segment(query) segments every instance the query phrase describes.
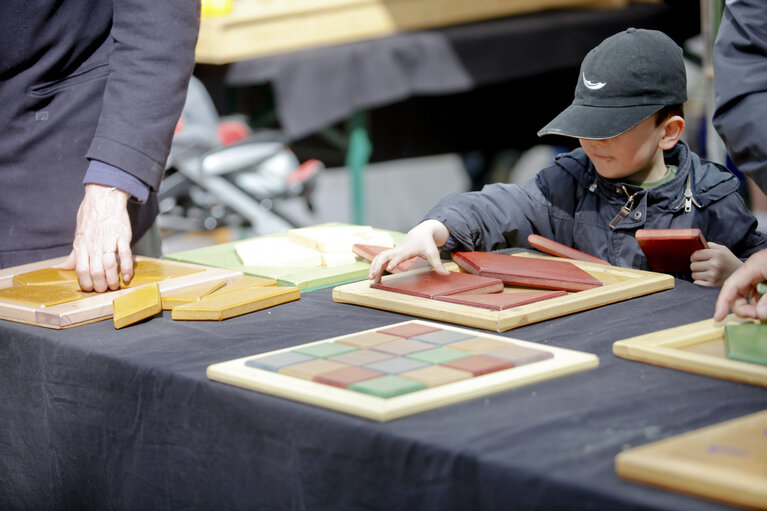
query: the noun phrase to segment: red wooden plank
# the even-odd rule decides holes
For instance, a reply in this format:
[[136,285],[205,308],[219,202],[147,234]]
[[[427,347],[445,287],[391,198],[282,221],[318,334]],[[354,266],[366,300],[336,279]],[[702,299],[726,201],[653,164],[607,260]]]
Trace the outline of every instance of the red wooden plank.
[[507,284],[547,289],[556,289],[568,291],[580,291],[604,285],[599,280],[575,265],[566,261],[515,256],[506,254],[481,252],[457,252],[452,255],[454,261],[468,272],[488,277],[500,279]]
[[686,229],[640,229],[636,231],[635,237],[645,255],[652,270],[665,273],[681,273],[690,271],[690,257],[695,251],[708,248],[706,241],[700,229],[694,228]]
[[561,296],[567,295],[567,291],[558,290],[554,291],[536,291],[507,293],[458,295],[436,296],[436,300],[478,307],[494,310],[505,310],[510,308],[540,301]]
[[447,277],[432,271],[423,273],[407,274],[387,279],[378,283],[371,283],[369,287],[421,297],[430,298],[441,295],[449,295],[459,293],[495,293],[503,291],[503,282],[498,279],[451,271]]
[[602,264],[610,264],[604,260],[591,255],[555,241],[536,234],[530,234],[527,239],[529,244],[533,247],[545,253],[556,256],[577,260]]

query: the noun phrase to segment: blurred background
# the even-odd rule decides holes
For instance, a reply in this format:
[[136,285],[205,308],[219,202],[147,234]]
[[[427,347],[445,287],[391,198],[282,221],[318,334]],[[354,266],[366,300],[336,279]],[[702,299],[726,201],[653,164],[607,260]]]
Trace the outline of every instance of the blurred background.
[[[710,55],[724,0],[476,0],[468,3],[451,0],[333,0],[205,0],[197,54],[197,68],[176,134],[161,192],[161,226],[164,254],[331,221],[353,223],[406,232],[445,194],[476,189],[493,182],[523,182],[549,163],[555,154],[573,148],[573,140],[555,137],[537,138],[536,132],[571,102],[581,59],[605,37],[631,26],[663,30],[685,50],[688,72],[685,139],[696,152],[712,160],[728,164],[721,142],[710,127],[713,99]],[[765,206],[764,197],[743,181],[741,191],[759,218]]]

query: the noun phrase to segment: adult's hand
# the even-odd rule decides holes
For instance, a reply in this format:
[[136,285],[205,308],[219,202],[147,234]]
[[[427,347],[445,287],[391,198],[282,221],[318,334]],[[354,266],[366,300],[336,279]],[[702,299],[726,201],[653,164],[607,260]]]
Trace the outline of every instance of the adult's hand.
[[724,282],[715,306],[714,320],[720,321],[725,318],[731,308],[736,315],[744,318],[767,319],[767,295],[761,296],[756,290],[756,284],[767,280],[767,250],[763,250],[754,254]]
[[120,285],[120,269],[125,283],[129,283],[133,276],[132,253],[130,247],[132,233],[127,208],[129,194],[119,189],[95,184],[86,184],[84,197],[77,215],[77,224],[72,251],[65,262],[60,267],[64,269],[75,269],[82,290],[102,292],[119,289]]

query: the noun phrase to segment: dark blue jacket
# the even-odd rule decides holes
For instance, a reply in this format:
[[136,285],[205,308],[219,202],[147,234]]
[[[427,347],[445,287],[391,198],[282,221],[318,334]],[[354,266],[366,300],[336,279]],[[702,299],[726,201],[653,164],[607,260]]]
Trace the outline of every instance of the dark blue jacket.
[[[707,240],[727,246],[737,257],[744,258],[767,245],[767,237],[756,230],[757,222],[738,193],[738,179],[721,166],[702,160],[680,141],[673,150],[665,152],[666,163],[679,166],[674,179],[649,190],[599,176],[582,149],[558,155],[553,165],[541,171],[524,185],[496,184],[485,186],[482,191],[450,195],[441,200],[425,217],[441,221],[451,233],[444,251],[469,250],[489,251],[512,247],[529,247],[526,236],[535,233],[606,260],[614,265],[649,270],[649,265],[634,237],[636,230],[642,228],[700,228]],[[612,230],[609,225],[627,201],[624,185],[629,194],[637,194],[631,212]],[[689,200],[685,195],[689,181]]]
[[[0,21],[0,124],[4,133],[0,137],[0,267],[67,254],[71,250],[77,210],[84,193],[82,181],[90,157],[127,171],[154,189],[159,187],[173,131],[185,99],[186,87],[194,65],[194,52],[199,24],[199,0],[3,0]],[[153,194],[145,205],[130,204],[134,241],[151,225],[158,210]]]

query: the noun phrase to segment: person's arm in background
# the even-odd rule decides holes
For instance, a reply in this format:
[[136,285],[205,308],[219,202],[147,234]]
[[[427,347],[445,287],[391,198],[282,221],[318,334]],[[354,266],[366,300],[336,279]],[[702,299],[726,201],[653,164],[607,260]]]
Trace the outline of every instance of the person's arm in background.
[[184,103],[188,82],[194,66],[194,55],[199,25],[200,3],[193,0],[114,0],[111,36],[114,44],[109,62],[110,74],[104,94],[103,107],[94,138],[87,155],[92,163],[85,178],[86,192],[78,213],[73,249],[63,267],[76,269],[83,290],[105,291],[119,288],[119,269],[127,282],[132,278],[131,226],[127,211],[129,197],[140,192],[125,189],[125,177],[109,169],[98,178],[93,177],[93,162],[100,162],[128,174],[134,184],[139,183],[154,191],[159,188],[173,132]]
[[[725,143],[729,155],[739,170],[751,178],[763,190],[767,191],[767,139],[764,135],[767,125],[767,8],[762,0],[740,0],[726,2],[714,50],[713,61],[714,65],[715,109],[713,120],[714,126]],[[767,300],[759,300],[759,295],[755,291],[755,285],[767,277],[767,252],[762,251],[753,255],[725,281],[716,304],[715,319],[724,319],[730,308],[739,316],[767,318]]]

